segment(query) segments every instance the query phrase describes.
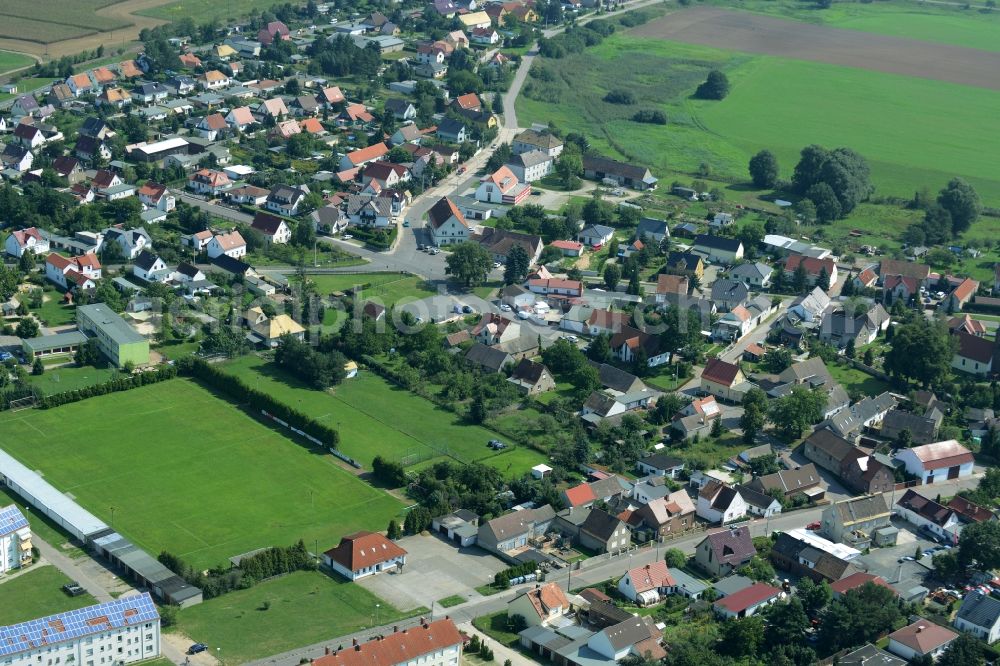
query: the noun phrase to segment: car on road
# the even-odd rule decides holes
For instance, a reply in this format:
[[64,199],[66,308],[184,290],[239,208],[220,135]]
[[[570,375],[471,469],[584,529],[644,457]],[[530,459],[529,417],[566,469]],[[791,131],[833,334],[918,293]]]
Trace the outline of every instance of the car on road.
[[806,527],[806,529],[812,531],[816,531],[820,529],[821,525],[822,524],[818,521],[813,521],[815,522],[809,523]]
[[429,250],[429,254],[434,255],[436,255],[440,253],[440,249],[435,247],[434,247]]
[[457,174],[460,175],[464,174],[466,172],[467,168],[463,166],[458,169]]
[[464,305],[462,308],[462,312],[466,314],[471,314],[475,312],[475,311],[472,307],[468,305]]
[[911,556],[905,556],[898,559],[896,563],[910,562],[915,561],[915,557]]
[[65,584],[62,588],[64,592],[68,595],[72,597],[79,596],[85,593],[85,589],[75,581],[71,581],[70,583]]
[[519,319],[526,320],[530,318],[531,314],[532,313],[526,310],[521,310],[519,311],[518,311],[517,315]]
[[345,234],[341,237],[345,240],[348,240],[353,239],[353,235],[351,234]]
[[404,220],[402,227],[410,227],[410,223],[408,220]]
[[13,354],[9,352],[3,351],[4,352],[0,352],[0,362],[9,360],[14,358]]
[[566,334],[561,336],[560,335],[561,339],[571,342],[575,342],[579,339],[576,335],[570,334]]
[[532,189],[530,194],[533,196],[541,196],[542,192],[541,190],[536,189]]
[[423,251],[427,248],[426,247],[424,244],[420,243],[419,245],[418,243],[417,250],[419,251]]
[[203,643],[195,643],[188,648],[188,654],[192,655],[204,652],[208,649],[207,645]]
[[499,307],[500,310],[504,312],[509,312],[513,309],[507,304],[501,304]]

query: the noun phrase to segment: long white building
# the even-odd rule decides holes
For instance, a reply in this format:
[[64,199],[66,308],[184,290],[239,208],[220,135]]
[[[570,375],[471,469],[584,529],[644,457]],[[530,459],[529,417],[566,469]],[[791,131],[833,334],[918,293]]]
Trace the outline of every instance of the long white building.
[[30,527],[26,518],[14,504],[0,509],[0,574],[15,570],[30,562],[32,558],[32,548]]
[[7,666],[37,666],[41,664],[73,664],[77,666],[111,666],[117,664],[128,664],[158,657],[160,653],[160,618],[151,597],[145,593],[9,626],[0,626],[0,664]]

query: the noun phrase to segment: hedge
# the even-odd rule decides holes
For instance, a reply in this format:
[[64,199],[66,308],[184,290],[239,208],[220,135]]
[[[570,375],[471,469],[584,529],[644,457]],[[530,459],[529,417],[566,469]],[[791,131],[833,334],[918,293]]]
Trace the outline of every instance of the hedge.
[[180,373],[197,379],[226,394],[237,402],[245,403],[254,411],[263,411],[278,419],[286,422],[294,429],[300,430],[308,436],[320,442],[322,446],[337,448],[339,441],[339,434],[337,430],[316,421],[307,415],[277,400],[273,397],[248,385],[240,379],[210,364],[201,358],[185,357],[176,363]]
[[171,366],[165,366],[155,370],[129,375],[120,376],[103,383],[80,389],[44,396],[38,402],[39,408],[46,409],[76,402],[90,398],[122,391],[125,391],[171,379],[177,376],[177,370]]

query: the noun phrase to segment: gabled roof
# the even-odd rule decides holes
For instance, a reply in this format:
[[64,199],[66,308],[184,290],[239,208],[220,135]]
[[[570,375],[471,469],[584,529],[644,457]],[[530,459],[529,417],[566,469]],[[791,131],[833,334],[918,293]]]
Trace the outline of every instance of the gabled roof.
[[147,271],[151,270],[159,258],[156,254],[143,250],[142,250],[134,261],[135,266],[143,270]]
[[353,572],[407,555],[406,551],[395,543],[379,533],[365,531],[361,531],[343,537],[337,547],[326,551],[325,555],[345,568]]
[[910,489],[897,501],[897,505],[914,513],[939,526],[944,526],[955,516],[955,512],[931,499],[925,497]]
[[569,609],[569,601],[560,587],[555,582],[550,582],[543,585],[525,591],[514,598],[508,604],[513,603],[519,599],[526,596],[539,618],[548,618],[551,611],[558,609]]
[[958,351],[956,352],[958,356],[982,363],[990,363],[993,357],[994,347],[994,342],[988,339],[970,334],[960,330],[957,334],[959,341]]
[[833,592],[837,594],[845,594],[851,590],[859,588],[868,583],[878,585],[886,588],[892,590],[891,586],[885,581],[882,577],[864,572],[855,572],[839,580],[830,583],[830,587]]
[[813,463],[809,463],[793,470],[780,470],[779,472],[758,477],[751,484],[755,486],[762,487],[765,491],[777,488],[788,494],[816,486],[822,483],[822,479]]
[[737,614],[767,601],[780,595],[781,589],[759,582],[749,587],[716,601],[714,605]]
[[890,510],[882,494],[875,494],[847,499],[835,503],[833,507],[842,525],[848,526],[858,522],[868,521],[874,518],[883,517],[887,519],[890,515]]
[[656,294],[672,294],[682,296],[687,294],[689,281],[686,276],[666,274],[659,274],[657,278],[657,283]]
[[355,165],[359,165],[365,162],[371,161],[388,154],[389,151],[384,141],[370,146],[347,153],[348,160]]
[[702,378],[707,380],[724,386],[731,387],[735,381],[740,370],[739,365],[735,365],[727,362],[719,358],[714,358],[709,360],[706,364],[702,374]]
[[956,617],[976,626],[990,630],[1000,619],[1000,601],[975,588],[965,596],[959,609]]
[[813,432],[805,441],[806,444],[816,448],[838,462],[838,463],[850,457],[858,455],[860,452],[852,443],[829,430],[825,429],[820,429]]
[[973,462],[974,458],[970,451],[955,440],[947,440],[915,447],[910,449],[922,463],[925,469],[939,469]]
[[282,218],[263,212],[257,212],[251,225],[252,228],[260,232],[266,236],[274,236],[285,222]]
[[928,277],[930,270],[929,266],[912,262],[903,261],[888,259],[883,259],[880,264],[879,271],[884,281],[887,276],[901,276],[909,278],[914,278],[918,280],[924,280]]
[[956,494],[949,502],[947,507],[953,510],[961,516],[972,522],[982,522],[988,520],[992,520],[996,518],[993,512],[986,508],[972,502],[966,498]]
[[800,255],[791,255],[786,259],[785,270],[789,272],[795,272],[801,264],[807,274],[811,276],[818,276],[825,270],[828,277],[830,277],[835,269],[836,265],[832,259],[821,259]]
[[382,636],[361,644],[343,649],[317,658],[312,661],[313,666],[392,666],[396,664],[416,663],[418,659],[426,655],[436,654],[449,647],[461,645],[465,638],[459,631],[452,620],[448,617],[434,621],[427,622]]
[[454,217],[462,226],[469,227],[465,218],[454,203],[447,197],[441,197],[431,208],[427,213],[428,221],[433,228],[437,229]]
[[676,583],[667,566],[665,561],[659,560],[650,564],[630,569],[627,574],[636,593],[640,593],[661,588],[669,588],[674,587]]
[[216,235],[213,239],[223,251],[226,251],[247,245],[239,231],[234,230],[228,233]]
[[589,484],[585,483],[581,483],[564,491],[564,495],[568,504],[572,507],[578,507],[595,501],[597,498]]
[[713,552],[715,560],[723,564],[738,565],[752,557],[757,553],[752,541],[748,527],[740,527],[738,528],[729,528],[707,535],[701,542],[708,541],[710,547]]
[[694,240],[694,247],[702,247],[721,250],[725,251],[736,252],[741,248],[742,244],[740,240],[731,238],[706,234],[698,234]]
[[617,516],[609,514],[605,511],[596,508],[591,510],[581,527],[581,531],[585,531],[600,539],[607,541],[623,523]]

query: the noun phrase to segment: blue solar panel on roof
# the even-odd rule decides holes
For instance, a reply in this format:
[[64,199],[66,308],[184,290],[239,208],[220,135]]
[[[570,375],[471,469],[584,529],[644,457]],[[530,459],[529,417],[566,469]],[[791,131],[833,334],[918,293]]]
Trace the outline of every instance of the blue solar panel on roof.
[[[124,597],[113,601],[42,618],[10,626],[0,626],[0,656],[6,656],[37,648],[40,641],[50,644],[58,643],[107,630],[108,626],[118,628],[151,621],[160,617],[148,592],[137,596]],[[106,616],[108,622],[101,622],[94,625],[87,624],[88,620]],[[56,631],[59,622],[64,631]],[[128,611],[135,612],[126,617]]]
[[8,534],[29,526],[28,522],[17,506],[13,504],[0,509],[0,534]]

